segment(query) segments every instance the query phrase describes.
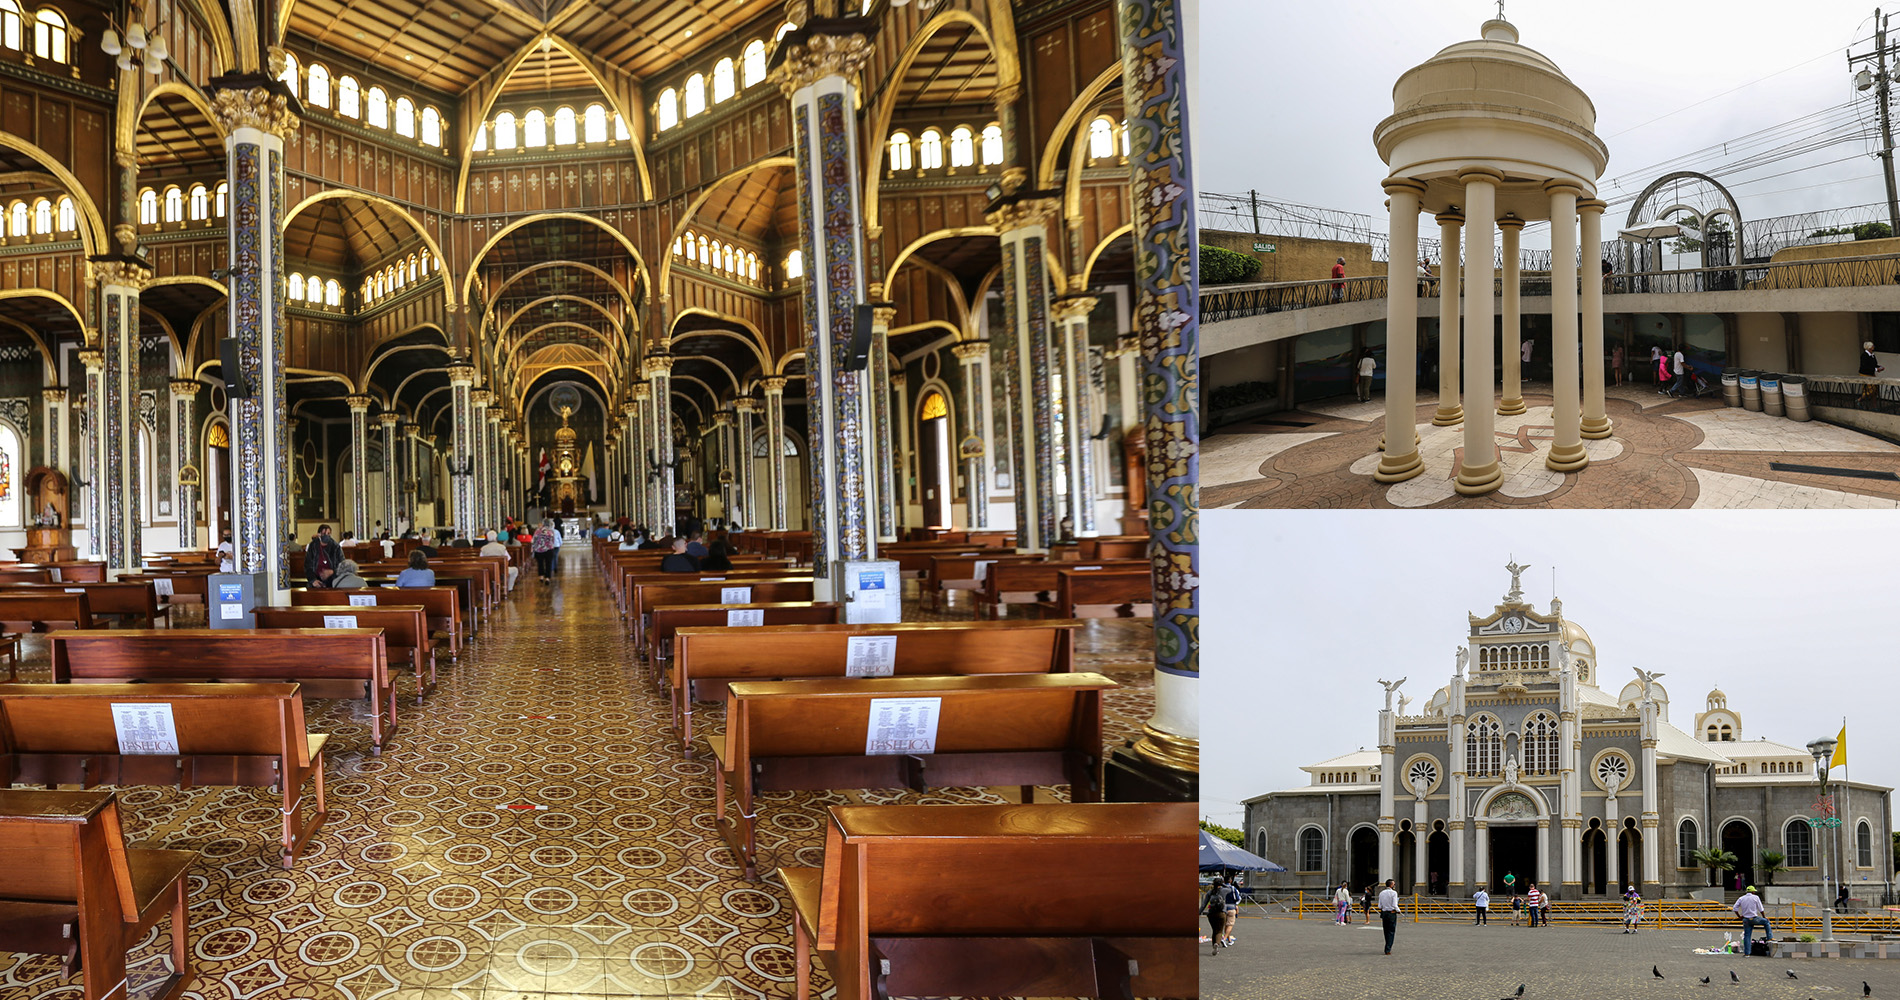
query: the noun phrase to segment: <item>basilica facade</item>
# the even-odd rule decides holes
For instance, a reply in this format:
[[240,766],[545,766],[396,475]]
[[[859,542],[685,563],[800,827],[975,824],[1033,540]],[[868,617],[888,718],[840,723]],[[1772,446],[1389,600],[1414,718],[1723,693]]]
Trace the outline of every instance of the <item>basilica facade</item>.
[[[1615,895],[1636,884],[1647,898],[1709,896],[1763,881],[1794,887],[1839,878],[1857,897],[1892,880],[1891,788],[1833,779],[1824,802],[1809,749],[1744,735],[1741,712],[1716,688],[1685,727],[1672,722],[1669,694],[1657,673],[1619,668],[1613,652],[1607,666],[1590,636],[1553,596],[1546,611],[1526,602],[1513,564],[1511,589],[1489,613],[1471,615],[1449,681],[1415,711],[1399,680],[1383,680],[1385,704],[1377,713],[1378,745],[1307,765],[1311,784],[1246,800],[1248,846],[1288,869],[1256,884],[1320,890],[1347,881],[1356,889],[1393,877],[1401,891],[1464,897],[1482,887],[1494,893],[1522,892],[1532,881],[1561,898]],[[1736,867],[1717,876],[1697,855],[1710,847],[1733,853]],[[1785,872],[1762,871],[1763,852],[1782,855]]]

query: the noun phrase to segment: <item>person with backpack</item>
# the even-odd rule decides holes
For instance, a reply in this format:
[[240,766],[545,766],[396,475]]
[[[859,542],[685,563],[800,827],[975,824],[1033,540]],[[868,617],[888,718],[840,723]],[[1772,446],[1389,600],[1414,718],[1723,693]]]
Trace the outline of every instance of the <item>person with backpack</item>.
[[1230,897],[1233,911],[1237,914],[1238,900],[1238,891],[1231,886],[1224,877],[1217,876],[1204,897],[1201,909],[1209,923],[1211,935],[1211,954],[1218,954],[1219,948],[1228,946],[1230,940],[1227,935],[1230,924]]
[[560,545],[560,538],[551,520],[544,520],[533,536],[532,551],[536,560],[540,582],[549,584]]

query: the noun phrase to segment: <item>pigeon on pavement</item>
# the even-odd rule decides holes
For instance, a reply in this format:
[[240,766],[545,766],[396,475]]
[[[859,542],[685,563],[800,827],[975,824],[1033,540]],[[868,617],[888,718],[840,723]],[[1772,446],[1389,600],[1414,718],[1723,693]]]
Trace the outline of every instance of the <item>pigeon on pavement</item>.
[[1739,983],[1740,981],[1738,976],[1734,970],[1730,970],[1731,981],[1734,983]]
[[1665,979],[1666,977],[1660,972],[1659,967],[1652,965],[1652,974],[1655,979]]

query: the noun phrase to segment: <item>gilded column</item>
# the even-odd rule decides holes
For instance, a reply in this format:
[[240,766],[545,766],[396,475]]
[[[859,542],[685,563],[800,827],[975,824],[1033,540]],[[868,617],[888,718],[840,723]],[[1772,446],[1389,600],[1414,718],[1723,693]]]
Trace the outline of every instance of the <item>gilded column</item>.
[[651,486],[650,506],[651,528],[657,536],[672,534],[676,508],[675,489],[676,475],[670,404],[670,371],[673,359],[670,355],[654,354],[646,357],[642,363],[642,374],[647,381],[650,397],[648,401],[650,420],[648,443],[655,471]]
[[767,458],[767,496],[765,507],[768,517],[768,530],[781,531],[788,530],[786,471],[783,452],[784,436],[783,392],[788,380],[780,376],[771,376],[760,380],[764,394]]
[[369,439],[368,422],[368,410],[374,401],[371,396],[351,393],[346,399],[350,416],[350,441],[351,457],[350,470],[352,481],[350,500],[351,527],[358,539],[371,537],[368,501]]
[[1522,367],[1519,246],[1524,220],[1509,215],[1498,222],[1502,240],[1503,275],[1501,301],[1501,337],[1502,391],[1496,412],[1500,416],[1523,414],[1527,409],[1522,398]]
[[715,452],[714,459],[710,464],[720,500],[721,516],[729,520],[733,517],[734,504],[733,497],[736,478],[734,451],[731,446],[733,415],[731,410],[721,409],[713,413],[714,428],[713,439]]
[[287,287],[283,237],[285,211],[283,142],[300,126],[281,84],[265,77],[232,74],[213,81],[212,113],[224,132],[229,186],[228,236],[230,337],[237,341],[240,373],[223,373],[227,387],[240,379],[251,387],[251,396],[230,399],[232,515],[237,573],[262,573],[271,603],[285,603],[290,583],[286,545],[295,531],[290,492],[290,443],[285,372],[288,337],[283,311]]
[[1465,216],[1470,220],[1470,241],[1466,257],[1464,293],[1466,322],[1464,379],[1465,383],[1464,448],[1462,465],[1457,469],[1455,490],[1462,495],[1480,495],[1496,490],[1502,481],[1496,438],[1493,400],[1494,230],[1497,188],[1503,179],[1500,172],[1487,168],[1470,168],[1458,175],[1466,188]]
[[1553,439],[1544,464],[1553,471],[1566,472],[1580,470],[1590,462],[1580,437],[1580,386],[1578,364],[1578,272],[1576,250],[1576,203],[1580,188],[1569,182],[1551,182],[1545,186],[1550,198],[1552,258],[1551,271],[1553,370]]
[[452,393],[452,426],[448,452],[452,492],[451,518],[456,537],[470,537],[476,517],[476,495],[473,392],[474,369],[464,364],[453,364],[447,369]]
[[888,329],[895,316],[895,307],[881,305],[873,309],[873,324],[868,366],[872,427],[870,447],[875,463],[876,530],[878,543],[896,542],[898,538],[898,508],[901,501],[895,489],[896,439],[892,426],[890,361],[888,343]]
[[41,453],[41,464],[49,468],[62,469],[61,463],[65,456],[62,450],[62,438],[68,425],[67,389],[63,386],[49,386],[41,390],[44,407],[44,432]]
[[[1417,297],[1409,294],[1387,294],[1387,370],[1385,384],[1384,453],[1374,474],[1375,480],[1388,483],[1403,481],[1417,476],[1424,469],[1417,449],[1416,418],[1417,373]],[[1383,182],[1388,199],[1389,235],[1388,289],[1407,289],[1418,269],[1418,218],[1424,185],[1414,180],[1392,177]]]
[[1602,439],[1612,435],[1614,427],[1605,410],[1603,289],[1595,259],[1601,251],[1601,222],[1607,203],[1592,196],[1577,201],[1582,249],[1585,255],[1579,263],[1581,282],[1581,314],[1583,373],[1581,435],[1585,439]]
[[1072,533],[1074,537],[1094,537],[1098,535],[1095,504],[1098,493],[1092,434],[1096,423],[1091,394],[1091,367],[1088,320],[1098,301],[1094,296],[1069,296],[1055,305],[1062,332],[1058,347],[1061,361],[1065,440]]
[[987,370],[991,343],[987,341],[967,341],[952,345],[952,351],[962,368],[962,383],[965,391],[962,409],[964,420],[959,451],[964,467],[968,527],[985,529],[989,524],[988,442],[984,433],[987,428]]
[[738,506],[737,522],[748,530],[758,526],[753,455],[754,419],[760,408],[759,401],[749,396],[743,396],[736,399],[734,405],[737,422],[736,466]]
[[1464,269],[1460,249],[1464,214],[1451,209],[1434,217],[1440,228],[1441,255],[1440,274],[1439,373],[1439,403],[1432,420],[1434,426],[1453,426],[1463,421],[1464,415],[1460,399],[1460,344],[1461,340],[1460,313],[1463,298],[1461,290]]
[[815,599],[832,600],[838,597],[836,562],[875,558],[876,486],[868,452],[866,388],[861,373],[848,367],[856,304],[866,299],[865,254],[860,200],[855,76],[875,50],[864,33],[827,34],[813,20],[781,41],[783,58],[771,73],[791,105],[801,238],[807,278],[802,300],[806,350],[809,501]]
[[405,508],[403,504],[401,466],[398,459],[398,429],[401,422],[398,413],[386,411],[379,414],[377,420],[382,431],[384,462],[384,496],[385,526],[392,537],[398,537],[403,530],[400,514]]
[[90,263],[91,275],[99,296],[102,335],[99,341],[103,354],[98,440],[101,450],[101,523],[94,528],[104,535],[103,553],[109,577],[139,568],[142,549],[141,516],[143,508],[138,449],[139,295],[151,272],[143,262],[124,258],[94,258]]
[[640,416],[640,397],[644,386],[635,385],[630,387],[628,400],[621,405],[625,462],[625,468],[628,478],[628,496],[624,511],[636,525],[644,522],[646,516],[644,455]]
[[1059,217],[1059,201],[1048,197],[1004,196],[986,216],[1002,237],[1002,266],[999,284],[1003,296],[1005,329],[992,330],[992,369],[1004,367],[1010,392],[1012,433],[1007,440],[1015,473],[1017,548],[1027,551],[1043,551],[1059,536],[1055,483],[1057,472],[1056,452],[1060,411],[1049,375],[1055,370],[1057,353],[1050,328],[1050,285],[1047,273],[1047,243],[1051,220]]
[[[204,384],[192,379],[171,379],[169,384],[174,414],[173,422],[174,476],[175,491],[174,508],[179,530],[178,543],[181,550],[198,548],[197,531],[198,509],[196,500],[202,481],[202,471],[196,463],[193,412],[195,399]],[[209,536],[215,540],[218,536],[217,526],[207,526]]]
[[103,463],[104,451],[101,440],[101,429],[104,421],[101,405],[104,395],[104,352],[96,347],[78,351],[78,357],[85,370],[85,389],[81,404],[82,409],[81,420],[84,437],[83,458],[85,493],[82,503],[88,529],[88,556],[94,560],[103,559],[105,554],[104,538],[106,531],[102,500],[105,484]]
[[399,425],[403,433],[403,449],[404,459],[402,473],[403,508],[408,515],[408,526],[419,531],[422,527],[418,510],[420,499],[420,478],[417,452],[420,425],[413,423],[404,423]]

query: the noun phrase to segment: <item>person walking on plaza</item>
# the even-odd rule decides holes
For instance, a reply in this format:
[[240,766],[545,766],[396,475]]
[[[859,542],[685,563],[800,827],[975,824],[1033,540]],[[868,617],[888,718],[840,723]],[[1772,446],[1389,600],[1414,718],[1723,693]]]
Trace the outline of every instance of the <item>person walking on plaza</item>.
[[1344,257],[1338,257],[1332,269],[1331,274],[1334,280],[1332,287],[1332,301],[1337,302],[1344,301],[1344,279],[1346,271]]
[[1481,887],[1474,894],[1473,899],[1475,911],[1474,925],[1483,925],[1488,923],[1488,917],[1489,895],[1485,889]]
[[1679,348],[1673,355],[1673,364],[1676,380],[1673,390],[1674,394],[1690,397],[1695,396],[1689,365],[1682,352]]
[[1742,955],[1747,956],[1752,954],[1752,938],[1754,927],[1759,926],[1762,931],[1762,938],[1764,942],[1773,940],[1771,927],[1766,916],[1766,909],[1754,886],[1750,885],[1733,906],[1733,911],[1741,921],[1744,933]]
[[1390,956],[1395,937],[1399,914],[1399,903],[1394,880],[1388,879],[1378,897],[1378,906],[1384,934],[1384,954]]
[[532,551],[537,564],[537,568],[540,581],[545,584],[551,581],[551,576],[560,544],[559,534],[554,528],[551,520],[544,520],[533,536]]
[[1346,882],[1342,881],[1334,894],[1334,900],[1336,913],[1335,923],[1341,925],[1350,925],[1349,915],[1352,903],[1352,895]]
[[1538,926],[1545,900],[1544,894],[1540,891],[1535,883],[1531,883],[1528,887],[1526,904],[1529,918],[1529,926],[1534,928]]
[[1626,889],[1623,899],[1624,903],[1623,921],[1625,934],[1633,934],[1638,932],[1638,926],[1642,918],[1644,905],[1641,894],[1634,885],[1629,885]]
[[1667,381],[1667,366],[1662,362],[1663,352],[1659,346],[1652,345],[1650,363],[1651,369],[1656,375],[1656,379],[1659,385]]
[[1377,894],[1377,884],[1367,886],[1361,896],[1361,905],[1364,921],[1370,924]]
[[1372,388],[1374,376],[1376,369],[1376,361],[1372,351],[1366,350],[1362,354],[1357,363],[1356,392],[1359,402],[1370,402],[1372,397]]
[[1231,946],[1233,940],[1231,935],[1232,925],[1237,916],[1239,891],[1227,878],[1217,876],[1204,899],[1202,909],[1209,922],[1212,942],[1211,954],[1217,954],[1220,948]]

